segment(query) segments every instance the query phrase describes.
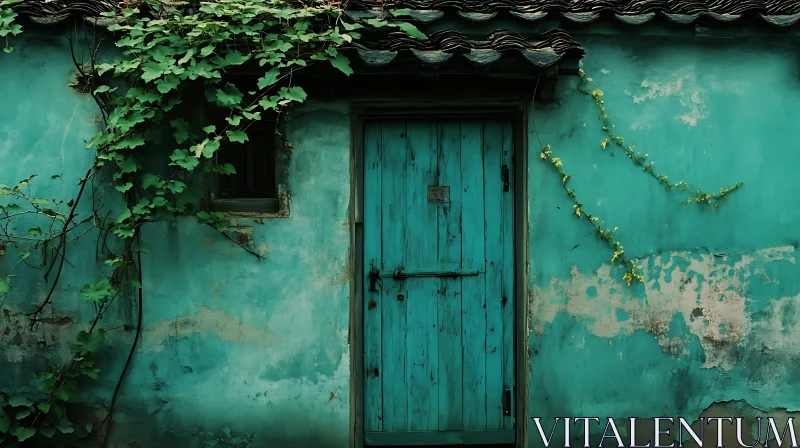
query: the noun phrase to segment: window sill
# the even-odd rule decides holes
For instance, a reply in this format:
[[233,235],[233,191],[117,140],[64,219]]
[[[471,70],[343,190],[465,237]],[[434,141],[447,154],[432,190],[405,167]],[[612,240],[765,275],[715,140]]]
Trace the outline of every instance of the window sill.
[[213,199],[212,204],[213,210],[224,213],[225,217],[240,218],[254,218],[258,219],[285,218],[289,217],[288,194],[281,194],[280,198],[248,198],[226,199]]

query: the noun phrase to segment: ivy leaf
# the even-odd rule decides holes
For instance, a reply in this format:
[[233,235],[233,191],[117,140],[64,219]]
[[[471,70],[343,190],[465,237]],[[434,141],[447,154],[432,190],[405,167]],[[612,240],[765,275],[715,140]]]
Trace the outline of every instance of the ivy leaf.
[[32,406],[33,402],[24,396],[17,396],[9,398],[8,403],[12,407],[25,407]]
[[36,428],[28,428],[20,427],[16,429],[15,434],[19,442],[23,442],[31,437],[36,434],[37,430]]
[[169,75],[162,79],[156,81],[157,88],[160,93],[165,94],[177,88],[180,81],[178,77],[174,75]]
[[10,290],[11,277],[6,277],[4,278],[0,278],[0,296],[7,294]]
[[142,215],[147,213],[147,209],[149,208],[150,204],[150,200],[146,198],[142,198],[131,210],[131,212],[135,215]]
[[188,124],[183,118],[178,118],[170,121],[170,125],[172,126],[175,131],[173,135],[177,143],[180,144],[184,142],[189,139],[188,128]]
[[262,77],[258,79],[257,85],[259,89],[263,89],[267,87],[276,83],[280,75],[280,70],[277,68],[273,68]]
[[339,53],[334,58],[330,59],[330,63],[337,69],[343,73],[348,76],[354,73],[353,70],[350,66],[349,59],[345,56]]
[[130,218],[132,215],[131,210],[126,207],[120,214],[117,221],[117,224],[121,223],[126,220]]
[[247,134],[243,131],[239,130],[234,130],[236,131],[227,131],[228,138],[232,142],[245,143],[248,139],[248,138]]
[[226,107],[233,107],[238,105],[241,103],[243,95],[233,84],[227,83],[224,89],[217,89],[216,94],[217,103],[221,106]]
[[96,72],[97,70],[98,75],[102,76],[102,75],[110,70],[114,70],[115,66],[109,63],[104,63],[102,64],[98,64],[95,66]]
[[80,331],[76,339],[76,343],[80,348],[80,352],[87,353],[92,353],[97,351],[105,340],[105,329],[97,329],[90,332]]
[[39,433],[48,438],[52,438],[55,433],[55,428],[51,427],[43,427],[39,429]]
[[[107,278],[103,278],[93,284],[87,284],[82,287],[80,292],[83,296],[84,301],[91,302],[100,302],[113,295],[115,292],[110,282]],[[79,339],[80,341],[80,334]]]
[[273,110],[277,108],[278,104],[278,98],[279,97],[275,96],[268,97],[270,98],[265,97],[260,100],[258,104],[264,109],[267,110]]
[[219,150],[220,146],[220,136],[212,140],[208,141],[208,143],[203,146],[201,153],[203,157],[210,158]]
[[128,182],[123,185],[118,185],[114,188],[118,191],[122,193],[124,193],[131,189],[133,186],[134,185],[130,182]]
[[157,184],[159,180],[159,177],[153,174],[148,173],[143,176],[142,181],[142,188],[145,189]]
[[0,434],[6,434],[8,431],[10,425],[10,421],[8,417],[4,416],[0,418]]
[[190,48],[182,58],[178,60],[178,64],[183,64],[187,62],[191,59],[195,52],[194,48]]
[[200,52],[200,56],[202,57],[206,57],[213,53],[215,49],[214,45],[209,45],[207,46],[202,48]]
[[103,85],[99,87],[94,91],[95,94],[108,92],[112,92],[116,90],[116,88],[113,88],[113,90],[110,86],[106,85]]
[[124,174],[131,173],[137,171],[139,167],[137,161],[132,158],[127,158],[117,163],[120,169],[119,173]]
[[388,23],[382,20],[378,19],[364,19],[365,23],[372,26],[376,28],[381,28],[387,25],[388,25]]
[[243,55],[239,51],[234,51],[227,54],[224,60],[230,65],[240,65],[247,61],[251,58],[251,54]]
[[204,224],[210,221],[211,218],[208,212],[204,211],[199,211],[197,214],[198,221],[200,224]]
[[222,165],[218,165],[214,167],[214,171],[220,174],[226,175],[235,174],[236,174],[236,172],[235,168],[232,164],[228,163],[226,163]]
[[302,87],[296,86],[289,88],[281,88],[281,94],[284,98],[292,101],[303,102],[307,98],[307,94]]
[[427,40],[427,36],[418,29],[417,27],[410,23],[406,22],[399,23],[399,28],[405,32],[410,36],[422,40]]
[[167,63],[147,62],[142,67],[142,78],[145,82],[149,82],[159,78],[169,69],[169,65]]
[[17,420],[21,420],[30,415],[33,409],[32,407],[27,407],[17,412],[16,417]]
[[179,149],[174,151],[170,158],[172,161],[171,165],[178,166],[190,172],[194,170],[199,164],[199,160],[195,157],[188,153],[188,151],[181,149]]

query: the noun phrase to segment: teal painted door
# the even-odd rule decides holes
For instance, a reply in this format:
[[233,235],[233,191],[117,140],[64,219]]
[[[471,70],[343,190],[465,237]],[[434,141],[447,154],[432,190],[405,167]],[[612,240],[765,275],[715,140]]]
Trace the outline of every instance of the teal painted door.
[[513,128],[510,120],[465,120],[416,121],[386,120],[366,123],[364,131],[364,358],[365,442],[369,445],[448,444],[513,442],[514,339],[513,152]]

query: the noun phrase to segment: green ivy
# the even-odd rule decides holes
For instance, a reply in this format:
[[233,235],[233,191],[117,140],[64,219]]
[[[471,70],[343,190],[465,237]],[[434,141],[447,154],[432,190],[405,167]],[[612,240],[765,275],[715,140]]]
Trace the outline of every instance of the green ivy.
[[10,7],[14,4],[21,2],[23,0],[0,0],[0,37],[5,40],[4,52],[9,53],[13,50],[13,46],[10,47],[9,36],[16,36],[22,32],[22,26],[14,22],[17,15]]
[[[613,143],[622,149],[628,158],[667,189],[677,189],[684,192],[691,188],[689,184],[683,180],[673,183],[668,180],[668,176],[656,172],[653,167],[654,162],[647,162],[648,154],[636,153],[634,145],[626,145],[623,137],[616,135],[611,131],[616,127],[611,121],[605,107],[605,103],[602,99],[603,93],[601,89],[588,90],[587,85],[593,80],[587,77],[585,71],[579,70],[580,79],[578,88],[581,92],[591,96],[594,100],[599,110],[599,117],[603,124],[602,129],[607,136],[600,144],[603,150],[607,149],[609,143]],[[742,187],[744,183],[740,182],[728,188],[720,188],[719,193],[708,193],[701,189],[696,191],[695,195],[687,198],[686,203],[694,202],[700,205],[709,205],[715,208],[731,193]]]
[[[629,287],[634,282],[642,282],[643,278],[640,266],[633,260],[627,257],[624,247],[614,236],[617,228],[612,229],[604,228],[603,223],[598,224],[599,218],[587,212],[573,190],[568,187],[568,183],[571,178],[565,171],[561,160],[553,155],[551,145],[542,146],[540,159],[549,163],[557,172],[561,179],[562,186],[573,204],[573,213],[579,218],[584,218],[594,228],[598,238],[605,242],[613,252],[610,262],[612,266],[616,265],[624,267],[623,279]],[[690,189],[689,183],[682,181],[671,183],[665,175],[657,173],[653,168],[654,162],[646,163],[648,155],[636,152],[633,145],[625,145],[623,138],[613,133],[611,129],[615,128],[605,107],[605,103],[602,99],[603,93],[600,89],[588,90],[587,85],[593,80],[587,77],[585,71],[581,69],[579,73],[580,78],[577,90],[592,97],[600,111],[599,117],[603,125],[602,130],[608,135],[600,144],[605,151],[611,141],[622,148],[628,158],[668,190],[675,189],[686,191]],[[693,201],[700,205],[708,205],[715,208],[731,193],[742,187],[744,183],[740,182],[728,188],[721,188],[719,193],[708,193],[702,190],[697,190],[694,197],[690,197],[684,202],[689,203]]]
[[541,160],[549,162],[552,167],[557,171],[561,179],[562,186],[573,204],[573,212],[576,217],[585,219],[595,230],[596,234],[600,239],[608,244],[613,251],[613,256],[610,263],[613,267],[615,264],[625,267],[625,272],[622,279],[630,286],[633,281],[644,281],[641,272],[641,267],[636,264],[633,260],[627,258],[624,248],[614,237],[617,228],[612,229],[604,228],[602,223],[598,224],[599,218],[586,211],[584,206],[578,199],[574,191],[567,186],[571,178],[565,171],[563,167],[563,162],[557,157],[553,156],[551,147],[548,145],[542,148],[540,155]]
[[[279,114],[309,97],[294,75],[312,65],[324,64],[347,75],[354,73],[340,47],[359,39],[364,28],[396,28],[415,38],[427,39],[415,26],[394,19],[409,12],[399,10],[384,18],[355,21],[344,16],[339,2],[312,2],[308,4],[286,0],[219,0],[200,3],[196,10],[152,1],[147,3],[148,14],[135,7],[103,15],[120,20],[108,30],[114,33],[121,57],[99,64],[93,57],[89,68],[75,63],[100,110],[105,126],[87,145],[97,152],[75,198],[65,203],[51,204],[29,196],[25,191],[31,177],[12,187],[0,187],[0,199],[8,199],[8,205],[0,206],[0,229],[15,229],[13,225],[2,226],[2,221],[32,216],[49,218],[51,225],[31,228],[23,236],[13,230],[0,237],[0,257],[5,253],[4,241],[20,253],[20,261],[41,250],[48,274],[56,272],[51,291],[35,310],[28,314],[33,329],[41,312],[51,303],[68,244],[87,232],[84,228],[99,228],[105,268],[97,280],[81,287],[82,299],[97,311],[71,347],[73,356],[68,366],[43,374],[38,397],[0,395],[0,443],[23,444],[41,437],[64,436],[74,441],[73,426],[65,411],[80,381],[96,378],[98,370],[90,356],[102,348],[105,332],[98,323],[127,285],[141,296],[138,257],[148,249],[138,238],[143,225],[193,213],[198,222],[227,236],[223,213],[208,210],[196,188],[209,175],[234,175],[233,165],[216,163],[216,154],[228,144],[247,142],[248,130],[268,114]],[[122,199],[118,214],[109,221],[96,212],[78,220],[76,208],[99,173],[110,173],[111,183]],[[0,36],[18,35],[22,28],[12,22],[17,15],[9,9],[10,0],[0,0]],[[0,300],[12,290],[13,268],[0,278]],[[259,74],[248,84],[236,83],[232,77],[240,70]],[[118,390],[136,346],[136,338],[108,408],[111,415]],[[216,122],[195,111],[209,109],[222,110],[223,122]],[[101,434],[98,428],[85,427],[78,438]],[[105,240],[109,232],[116,240]]]

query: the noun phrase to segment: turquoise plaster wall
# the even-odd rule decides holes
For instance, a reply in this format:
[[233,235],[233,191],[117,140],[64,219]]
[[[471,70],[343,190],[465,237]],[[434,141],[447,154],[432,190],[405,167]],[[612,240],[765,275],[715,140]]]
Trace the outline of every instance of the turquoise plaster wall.
[[[799,67],[793,44],[763,40],[704,40],[655,37],[632,40],[612,36],[582,38],[589,53],[584,66],[603,95],[619,135],[650,156],[659,171],[708,190],[746,182],[717,212],[681,205],[684,194],[668,193],[616,151],[600,149],[603,136],[592,99],[575,91],[576,79],[561,80],[558,104],[535,108],[529,120],[530,134],[530,411],[532,416],[680,416],[693,419],[722,402],[737,401],[739,408],[796,411],[800,408],[797,311],[799,305],[795,195],[800,183],[795,173],[800,159],[793,118],[800,110]],[[254,229],[253,241],[266,259],[260,262],[188,219],[148,228],[144,236],[151,250],[144,260],[145,330],[116,413],[119,442],[135,441],[142,446],[245,446],[249,441],[266,446],[347,447],[350,355],[348,344],[350,145],[348,108],[343,104],[307,105],[290,117],[288,133],[294,148],[289,178],[292,195],[290,218],[236,223]],[[0,183],[11,183],[35,172],[34,192],[69,199],[92,156],[83,143],[96,132],[95,103],[67,86],[73,69],[64,38],[27,30],[13,53],[0,60]],[[40,275],[20,283],[5,304],[10,314],[0,315],[0,379],[9,386],[28,385],[29,372],[67,357],[60,345],[81,328],[72,321],[51,320],[32,335],[20,313],[45,292]],[[585,207],[614,227],[630,255],[643,257],[647,281],[628,290],[620,281],[622,273],[605,265],[611,254],[571,212],[571,206],[551,168],[539,160],[534,124],[542,140],[560,156]],[[53,317],[68,315],[77,323],[90,316],[76,290],[94,277],[95,251],[88,247],[72,252]],[[107,374],[98,380],[90,400],[106,404],[133,334],[119,330],[111,333]],[[135,303],[128,300],[109,321],[134,323]],[[539,446],[533,426],[529,446]]]
[[[693,420],[715,403],[735,401],[766,412],[776,408],[800,411],[799,328],[797,321],[800,296],[796,194],[800,187],[796,166],[800,165],[799,139],[795,123],[800,110],[800,75],[795,41],[783,39],[694,39],[665,36],[658,37],[582,36],[588,54],[583,65],[594,87],[603,90],[607,110],[616,126],[613,131],[655,163],[654,168],[674,182],[683,179],[695,187],[713,191],[742,181],[746,184],[715,212],[680,203],[691,193],[668,192],[628,160],[613,144],[603,151],[601,141],[605,138],[593,98],[576,91],[577,79],[560,81],[557,104],[536,107],[529,118],[530,162],[530,412],[552,425],[553,417],[579,416],[616,417],[678,416]],[[614,228],[628,255],[638,257],[646,272],[645,283],[628,288],[621,280],[622,271],[607,267],[612,252],[596,238],[588,224],[571,214],[572,206],[551,166],[538,158],[539,146],[536,129],[543,145],[550,144],[572,178],[570,185],[588,211]],[[531,425],[530,446],[541,446],[535,427]],[[583,433],[576,424],[572,435]]]
[[[308,105],[294,112],[286,125],[293,152],[289,176],[292,196],[290,218],[264,220],[263,225],[241,220],[234,224],[252,228],[254,244],[265,260],[259,261],[190,218],[147,228],[142,237],[151,250],[143,259],[144,309],[142,338],[115,413],[118,446],[177,446],[190,448],[210,446],[345,447],[349,441],[349,353],[348,338],[350,280],[349,185],[350,153],[349,119],[346,104]],[[97,130],[96,107],[91,98],[67,87],[74,70],[65,37],[47,29],[42,35],[33,30],[24,32],[13,53],[0,57],[0,183],[12,184],[32,173],[41,174],[32,187],[45,197],[74,197],[77,179],[84,174],[93,154],[84,146]],[[58,343],[71,340],[80,327],[91,315],[91,308],[81,304],[78,289],[95,276],[94,238],[90,234],[82,244],[72,246],[59,290],[55,315],[72,315],[72,321],[42,324],[34,335],[28,330],[26,318],[16,314],[30,309],[32,301],[44,297],[41,272],[26,272],[4,306],[10,313],[0,316],[0,387],[31,386],[30,373],[43,365],[61,362],[69,355]],[[134,334],[117,329],[108,334],[111,348],[103,364],[108,367],[87,400],[107,405]],[[125,299],[117,316],[108,316],[107,326],[135,322],[135,302]],[[52,174],[61,174],[65,180],[49,180]],[[10,252],[2,267],[14,261]]]

